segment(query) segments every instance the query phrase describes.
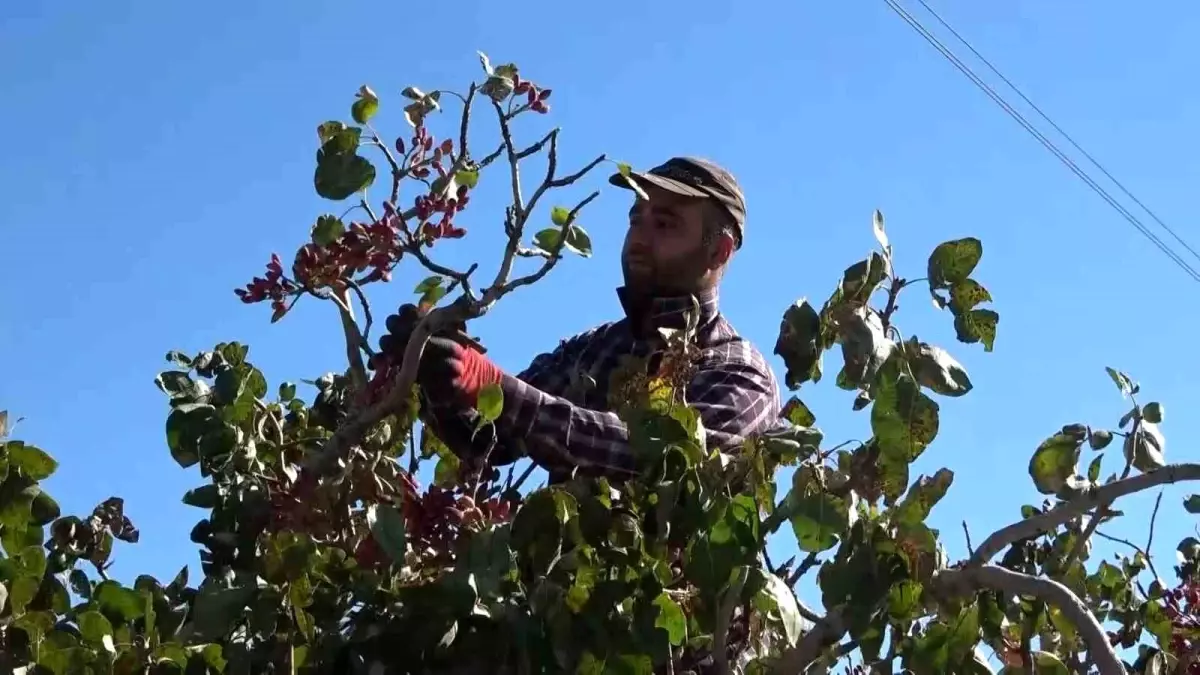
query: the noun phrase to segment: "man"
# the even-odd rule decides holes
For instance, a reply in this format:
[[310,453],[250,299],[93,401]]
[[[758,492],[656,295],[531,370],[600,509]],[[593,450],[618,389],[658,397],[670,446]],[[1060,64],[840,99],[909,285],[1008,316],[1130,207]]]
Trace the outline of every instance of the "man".
[[[698,304],[700,314],[696,337],[699,357],[684,396],[699,412],[711,447],[734,450],[747,436],[769,429],[780,416],[778,383],[762,354],[748,341],[739,336],[718,310],[718,285],[734,252],[741,247],[745,224],[745,202],[740,188],[731,174],[711,161],[679,156],[645,173],[631,174],[642,191],[629,211],[629,225],[622,252],[623,287],[617,290],[626,317],[567,339],[555,351],[537,356],[526,370],[514,376],[504,373],[481,352],[446,335],[430,338],[417,375],[424,394],[422,418],[458,456],[477,457],[488,447],[492,464],[506,464],[525,454],[552,473],[552,481],[572,471],[621,478],[635,473],[637,464],[627,427],[608,405],[608,382],[622,355],[646,356],[664,347],[658,328],[684,328],[687,314]],[[416,308],[408,304],[386,321],[389,333],[380,339],[381,352],[398,360],[418,318]],[[490,432],[474,434],[471,419],[480,389],[498,383],[504,393],[503,411]],[[633,187],[626,176],[615,173],[609,183],[629,189]]]

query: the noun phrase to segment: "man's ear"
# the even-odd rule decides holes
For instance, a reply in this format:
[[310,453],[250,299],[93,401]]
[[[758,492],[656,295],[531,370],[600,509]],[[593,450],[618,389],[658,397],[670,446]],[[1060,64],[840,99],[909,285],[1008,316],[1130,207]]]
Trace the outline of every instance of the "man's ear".
[[734,249],[734,241],[732,237],[727,234],[722,233],[714,242],[710,250],[710,258],[709,265],[711,269],[719,269],[725,266],[729,261],[732,256]]

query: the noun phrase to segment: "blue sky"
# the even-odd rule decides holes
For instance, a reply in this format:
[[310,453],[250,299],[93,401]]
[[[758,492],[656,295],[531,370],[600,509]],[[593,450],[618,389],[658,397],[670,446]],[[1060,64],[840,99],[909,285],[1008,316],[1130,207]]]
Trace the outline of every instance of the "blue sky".
[[[398,94],[403,86],[460,87],[479,73],[475,49],[521,65],[526,75],[554,89],[552,122],[562,126],[563,164],[576,165],[601,152],[642,167],[680,153],[710,155],[736,172],[750,201],[747,240],[725,283],[722,307],[736,327],[770,353],[783,309],[801,295],[824,300],[844,267],[871,250],[871,210],[883,209],[902,273],[921,277],[930,248],[943,240],[974,234],[986,250],[976,277],[991,289],[1002,318],[994,354],[954,342],[949,314],[938,314],[918,288],[901,304],[900,327],[951,349],[969,369],[977,388],[966,398],[943,401],[942,435],[918,464],[927,474],[945,465],[957,471],[955,486],[932,515],[953,557],[964,553],[960,521],[967,519],[976,542],[1038,500],[1025,471],[1032,449],[1063,423],[1114,424],[1126,407],[1102,368],[1118,366],[1141,380],[1147,397],[1165,402],[1168,458],[1191,460],[1198,425],[1185,412],[1195,402],[1194,289],[1186,277],[888,10],[881,0],[832,3],[608,2],[599,5],[460,3],[309,2],[173,3],[130,0],[114,3],[9,3],[0,9],[0,125],[10,130],[0,168],[3,263],[0,267],[0,407],[25,418],[16,435],[45,447],[63,463],[50,485],[67,511],[84,512],[111,493],[124,496],[143,543],[116,549],[117,575],[169,574],[197,558],[187,532],[201,514],[178,500],[200,477],[173,464],[162,437],[167,404],[152,382],[168,349],[200,350],[222,340],[243,340],[272,382],[310,378],[343,366],[335,308],[308,300],[281,324],[270,325],[266,306],[243,306],[231,292],[259,272],[273,250],[288,260],[318,214],[345,208],[319,199],[311,187],[316,124],[345,116],[356,88],[365,81],[384,99],[378,125],[386,132],[406,134]],[[935,6],[1074,136],[1190,241],[1200,241],[1188,195],[1200,179],[1195,124],[1200,102],[1190,86],[1200,6],[1166,0],[1137,8],[1111,1],[973,3],[945,0]],[[475,329],[501,365],[515,371],[563,337],[617,315],[618,256],[628,194],[608,189],[581,219],[595,241],[595,258],[566,260],[544,283],[509,298]],[[485,188],[462,218],[472,236],[438,251],[449,265],[479,260],[489,274],[498,260],[500,194]],[[831,441],[867,436],[867,416],[850,412],[851,397],[828,382],[803,393]],[[1170,489],[1158,524],[1159,569],[1168,575],[1175,542],[1194,528],[1178,504],[1187,490]],[[423,272],[410,267],[372,294],[377,315],[407,299]],[[1142,541],[1152,495],[1123,504],[1131,519],[1109,533]],[[562,201],[605,184],[600,173]],[[517,129],[531,140],[542,121]]]

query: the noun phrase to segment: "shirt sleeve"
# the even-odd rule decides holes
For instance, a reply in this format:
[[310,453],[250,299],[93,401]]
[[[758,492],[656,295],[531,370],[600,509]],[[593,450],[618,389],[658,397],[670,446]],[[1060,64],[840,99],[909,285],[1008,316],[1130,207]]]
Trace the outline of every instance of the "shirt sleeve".
[[[637,458],[630,444],[628,427],[615,413],[584,409],[562,397],[537,388],[533,383],[543,378],[557,383],[563,376],[542,374],[540,368],[553,369],[559,365],[553,355],[536,359],[533,367],[540,367],[530,378],[505,376],[501,384],[505,394],[505,409],[501,419],[510,437],[516,440],[535,462],[552,469],[577,468],[587,473],[624,477],[637,472]],[[731,450],[740,445],[746,437],[768,428],[780,414],[778,389],[768,365],[747,343],[733,342],[722,350],[704,353],[686,393],[689,404],[698,411],[706,431],[709,447]]]

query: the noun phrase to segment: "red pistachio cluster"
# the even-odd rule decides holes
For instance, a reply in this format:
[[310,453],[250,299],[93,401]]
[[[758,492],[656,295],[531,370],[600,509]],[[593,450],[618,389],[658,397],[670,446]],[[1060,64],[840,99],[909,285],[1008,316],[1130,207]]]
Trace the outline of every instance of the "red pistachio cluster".
[[286,310],[285,299],[297,290],[295,284],[283,276],[281,261],[278,255],[273,253],[267,267],[266,277],[257,276],[243,288],[236,289],[235,293],[245,304],[254,303],[269,299],[275,312],[280,313]]
[[[405,518],[407,539],[418,551],[431,551],[438,556],[448,555],[454,548],[463,528],[478,527],[509,521],[512,513],[512,502],[499,497],[493,497],[482,503],[476,503],[471,497],[458,494],[454,491],[432,486],[422,494],[416,483],[407,473],[401,472],[401,511]],[[366,537],[355,547],[354,556],[360,565],[369,569],[378,569],[392,562],[371,535]]]
[[[449,178],[449,170],[454,164],[454,142],[450,139],[445,139],[435,147],[435,139],[423,124],[415,128],[410,151],[406,153],[403,139],[398,138],[395,143],[397,151],[405,155],[403,164],[408,172],[416,178],[426,180],[436,171],[437,177],[432,183],[428,194],[418,195],[413,202],[419,225],[417,229],[418,237],[427,245],[432,245],[433,241],[443,238],[460,238],[466,234],[466,229],[454,226],[453,216],[464,209],[469,201],[467,185],[458,185],[453,194],[445,194],[445,185]],[[390,208],[386,218],[398,218]]]
[[371,224],[354,223],[336,240],[325,246],[319,246],[314,243],[305,244],[297,252],[293,267],[293,274],[297,282],[310,289],[333,285],[336,281],[372,269],[363,281],[390,280],[391,268],[402,256],[402,249],[397,240],[400,232],[398,219],[390,219],[385,217]]
[[420,548],[431,549],[439,552],[450,551],[457,540],[461,528],[484,525],[507,521],[511,514],[511,502],[495,497],[478,504],[471,497],[431,485],[424,494],[407,494],[402,509],[407,523],[409,540]]
[[514,94],[519,95],[525,95],[527,99],[527,104],[531,110],[543,114],[549,113],[549,106],[546,101],[552,93],[552,89],[542,89],[530,81],[521,79],[518,75],[514,75],[513,79],[514,83]]
[[1163,593],[1164,611],[1172,623],[1171,651],[1181,662],[1186,664],[1186,671],[1176,671],[1200,675],[1200,583],[1186,581],[1179,586]]

